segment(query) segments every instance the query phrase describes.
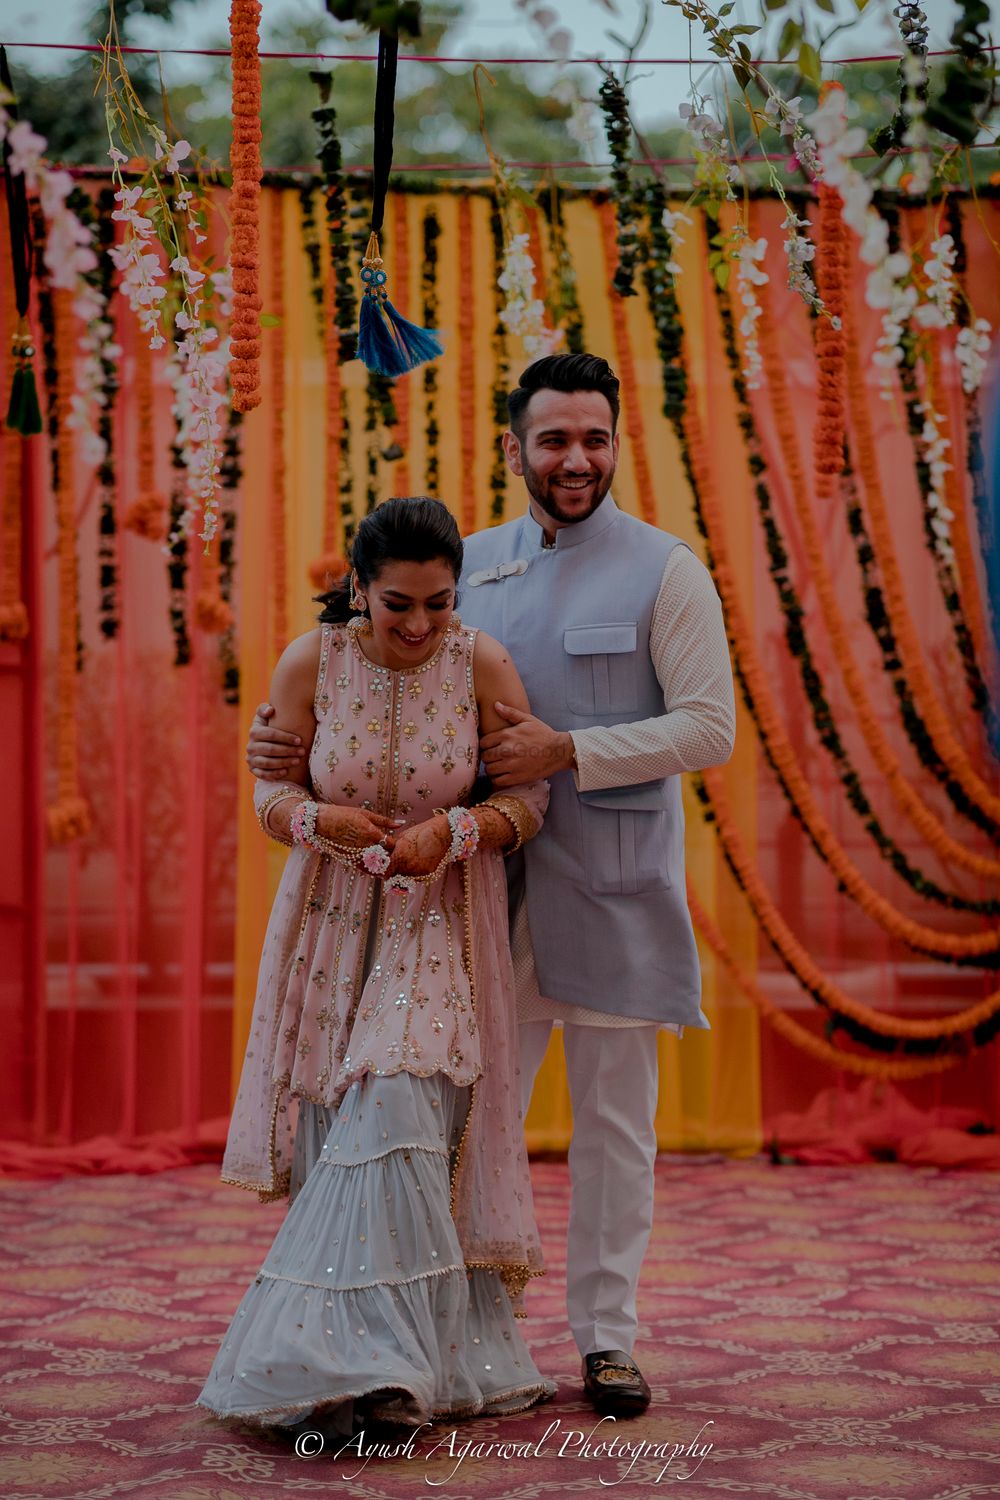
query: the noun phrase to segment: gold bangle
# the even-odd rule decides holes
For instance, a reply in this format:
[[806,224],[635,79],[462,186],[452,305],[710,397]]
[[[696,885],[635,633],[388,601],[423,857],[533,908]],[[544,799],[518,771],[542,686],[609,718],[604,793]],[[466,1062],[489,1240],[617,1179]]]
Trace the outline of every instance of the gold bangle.
[[296,796],[301,793],[299,800],[308,800],[309,795],[305,788],[285,785],[279,788],[267,798],[257,811],[258,820],[261,828],[265,835],[274,841],[286,847],[293,847],[293,841],[274,832],[269,823],[268,814],[273,805],[288,796]]
[[526,804],[522,799],[504,793],[494,793],[479,805],[483,807],[492,807],[503,815],[511,825],[514,831],[516,841],[512,847],[503,849],[505,854],[512,854],[521,848],[523,844],[533,838],[537,831],[537,824]]

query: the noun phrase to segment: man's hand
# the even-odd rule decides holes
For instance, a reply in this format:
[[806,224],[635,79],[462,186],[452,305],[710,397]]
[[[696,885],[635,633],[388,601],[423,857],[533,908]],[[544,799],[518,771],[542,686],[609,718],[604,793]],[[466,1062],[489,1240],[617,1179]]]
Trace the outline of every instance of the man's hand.
[[498,789],[545,778],[557,772],[571,768],[574,763],[574,746],[570,733],[556,731],[532,714],[498,702],[494,705],[497,713],[509,722],[510,727],[485,735],[480,742],[480,752],[491,781]]
[[452,831],[446,816],[438,814],[432,818],[412,826],[395,838],[391,862],[383,878],[388,879],[394,875],[422,876],[433,873],[451,846]]
[[303,759],[302,741],[298,736],[270,727],[268,721],[273,717],[275,710],[268,702],[258,705],[249,733],[246,752],[247,764],[252,773],[260,779],[277,781],[281,780],[290,772],[298,770]]

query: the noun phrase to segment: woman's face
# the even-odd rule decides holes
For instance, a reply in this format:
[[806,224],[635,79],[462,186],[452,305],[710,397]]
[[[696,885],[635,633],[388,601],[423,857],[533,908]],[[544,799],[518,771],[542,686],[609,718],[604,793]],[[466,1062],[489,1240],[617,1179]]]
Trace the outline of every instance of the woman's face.
[[372,624],[374,653],[383,665],[399,670],[419,666],[433,655],[450,623],[455,607],[456,580],[450,564],[442,558],[423,562],[405,561],[387,561],[368,585],[359,584],[359,591],[367,601]]

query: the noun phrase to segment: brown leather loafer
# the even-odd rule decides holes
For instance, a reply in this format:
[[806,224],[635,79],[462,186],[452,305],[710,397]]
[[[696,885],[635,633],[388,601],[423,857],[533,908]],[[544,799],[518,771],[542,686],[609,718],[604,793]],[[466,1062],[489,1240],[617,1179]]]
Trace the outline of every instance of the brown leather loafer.
[[607,1350],[584,1356],[584,1391],[599,1414],[622,1418],[637,1416],[646,1410],[651,1400],[651,1389],[634,1362],[623,1350]]

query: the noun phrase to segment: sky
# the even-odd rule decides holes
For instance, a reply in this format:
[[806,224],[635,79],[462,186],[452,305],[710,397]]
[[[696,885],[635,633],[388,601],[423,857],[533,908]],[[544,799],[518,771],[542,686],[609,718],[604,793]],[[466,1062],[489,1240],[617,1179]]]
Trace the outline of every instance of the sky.
[[[465,0],[461,25],[449,38],[448,46],[459,54],[478,57],[547,56],[548,48],[513,0]],[[619,57],[621,48],[609,39],[609,30],[628,37],[635,31],[641,0],[545,0],[572,35],[574,56]],[[70,42],[84,39],[83,21],[94,6],[92,0],[3,0],[3,42]],[[179,4],[172,26],[145,17],[133,25],[134,42],[163,49],[227,45],[229,0],[198,0],[192,5]],[[690,88],[687,63],[682,66],[638,65],[632,93],[637,115],[648,123],[676,115]],[[829,57],[895,51],[891,0],[870,0],[864,14],[850,32],[830,43]],[[688,24],[675,7],[652,0],[652,22],[638,58],[688,57]],[[323,0],[263,0],[262,49],[267,49],[274,22],[292,15],[324,17]],[[956,7],[953,0],[929,0],[925,7],[931,23],[931,48],[944,47]],[[32,66],[57,68],[61,53],[10,49],[11,66],[30,56]],[[738,0],[729,21],[759,22],[761,0]],[[191,60],[163,57],[165,84],[190,76]],[[857,14],[854,0],[835,0],[837,16],[821,18],[825,26]],[[532,69],[540,90],[550,88],[558,70],[547,66]],[[370,37],[354,43],[338,43],[334,51],[372,51]],[[706,69],[695,66],[692,79],[707,88]],[[417,69],[421,64],[400,62],[400,87],[405,87],[406,68]],[[782,18],[779,12],[764,37],[773,37]],[[993,19],[1000,20],[1000,0],[992,0]],[[695,35],[695,56],[707,55]],[[345,33],[330,21],[331,31]],[[756,52],[758,37],[749,43]]]

